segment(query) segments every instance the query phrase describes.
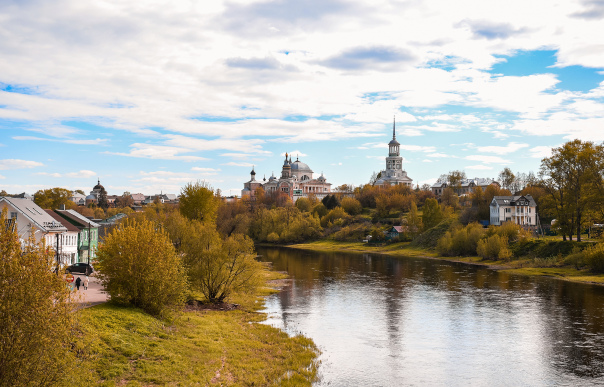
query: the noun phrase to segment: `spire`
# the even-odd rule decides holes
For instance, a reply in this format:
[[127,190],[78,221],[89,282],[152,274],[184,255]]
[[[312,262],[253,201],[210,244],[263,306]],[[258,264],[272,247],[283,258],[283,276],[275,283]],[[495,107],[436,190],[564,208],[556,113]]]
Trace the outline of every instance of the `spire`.
[[396,140],[395,128],[396,120],[395,122],[395,117],[394,115],[393,128],[393,140]]
[[298,163],[299,159],[299,153],[297,156],[297,160],[296,160]]

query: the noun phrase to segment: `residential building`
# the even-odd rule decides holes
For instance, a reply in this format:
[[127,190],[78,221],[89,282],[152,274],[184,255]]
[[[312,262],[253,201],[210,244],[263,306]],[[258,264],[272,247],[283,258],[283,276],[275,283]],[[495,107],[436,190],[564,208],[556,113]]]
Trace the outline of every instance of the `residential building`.
[[133,201],[133,204],[136,205],[140,206],[145,200],[146,198],[144,194],[140,193],[134,193],[136,194],[131,194],[131,197]]
[[388,143],[389,153],[387,158],[386,156],[386,169],[381,171],[378,180],[373,184],[377,186],[392,185],[405,185],[411,187],[413,186],[413,180],[408,176],[406,171],[403,168],[403,159],[400,155],[400,143],[396,140],[395,125],[395,121],[393,124],[393,139]]
[[33,201],[27,198],[0,197],[0,211],[7,208],[7,216],[10,222],[14,224],[20,239],[22,243],[26,243],[32,233],[36,242],[44,242],[46,246],[51,246],[55,247],[62,233],[66,232],[67,228],[57,221]]
[[78,240],[78,254],[81,262],[88,262],[96,257],[96,252],[98,248],[98,230],[100,226],[96,223],[73,210],[56,210],[55,212],[63,218],[79,229]]
[[500,225],[505,222],[512,222],[519,225],[530,227],[537,226],[537,206],[534,198],[530,195],[526,195],[522,196],[495,196],[490,204],[490,225]]
[[86,195],[73,191],[71,196],[70,199],[72,201],[77,205],[82,206],[86,205]]
[[253,168],[250,173],[251,177],[250,181],[244,183],[244,188],[241,193],[242,198],[256,199],[256,190],[262,186],[265,193],[281,192],[287,194],[294,202],[301,197],[307,197],[312,194],[320,200],[331,193],[331,183],[327,182],[323,174],[317,178],[313,178],[313,172],[307,164],[302,162],[298,158],[293,163],[291,157],[286,152],[284,163],[282,167],[281,177],[277,178],[272,174],[268,181],[264,177],[262,181],[257,181],[255,178],[256,173]]
[[70,265],[79,262],[78,245],[78,241],[80,230],[55,212],[48,209],[43,210],[55,220],[63,225],[68,230],[60,234],[58,248],[60,260],[62,265]]
[[[469,195],[479,186],[484,192],[488,186],[493,185],[500,189],[500,184],[493,179],[487,178],[479,178],[478,177],[471,179],[462,179],[459,185],[454,188],[455,193],[459,196]],[[430,187],[435,196],[440,197],[444,190],[450,185],[445,181],[438,181]]]

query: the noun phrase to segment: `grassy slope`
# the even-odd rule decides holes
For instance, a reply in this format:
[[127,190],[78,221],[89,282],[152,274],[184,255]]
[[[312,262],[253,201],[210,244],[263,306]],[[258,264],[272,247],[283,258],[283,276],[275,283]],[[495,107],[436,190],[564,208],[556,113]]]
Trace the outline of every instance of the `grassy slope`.
[[[174,316],[171,321],[159,320],[135,308],[105,304],[80,311],[82,336],[79,341],[82,383],[93,385],[253,385],[258,386],[281,385],[288,386],[309,385],[316,376],[316,358],[319,352],[311,340],[302,336],[289,337],[281,330],[259,323],[265,318],[264,314],[256,312],[263,302],[257,297],[240,297],[234,301],[242,304],[241,310],[225,311],[199,311],[183,312]],[[265,289],[262,293],[266,294],[270,291]]]
[[344,251],[385,254],[394,256],[409,257],[407,256],[422,257],[480,265],[488,266],[497,270],[505,270],[506,272],[523,275],[530,275],[549,276],[570,281],[604,284],[604,274],[593,274],[585,270],[577,270],[571,267],[552,267],[548,268],[528,267],[530,264],[530,260],[515,260],[511,262],[482,260],[480,257],[442,257],[432,250],[424,248],[413,246],[408,242],[396,243],[390,245],[378,246],[367,245],[361,242],[339,242],[331,240],[323,240],[314,242],[286,246],[292,248],[319,251]]

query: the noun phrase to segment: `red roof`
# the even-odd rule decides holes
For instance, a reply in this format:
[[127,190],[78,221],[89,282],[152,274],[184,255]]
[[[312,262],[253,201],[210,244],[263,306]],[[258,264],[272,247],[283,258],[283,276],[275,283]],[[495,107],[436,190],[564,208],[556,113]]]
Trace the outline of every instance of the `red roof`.
[[56,213],[52,210],[48,209],[43,210],[45,211],[54,219],[60,223],[70,231],[78,232],[81,230],[75,226]]

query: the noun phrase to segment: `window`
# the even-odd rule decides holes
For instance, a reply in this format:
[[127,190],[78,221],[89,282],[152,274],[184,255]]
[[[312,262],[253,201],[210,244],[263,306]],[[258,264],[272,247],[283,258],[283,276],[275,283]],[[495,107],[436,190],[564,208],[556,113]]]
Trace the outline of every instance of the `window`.
[[11,212],[10,214],[10,218],[13,219],[17,219],[18,215],[18,213],[16,212]]

